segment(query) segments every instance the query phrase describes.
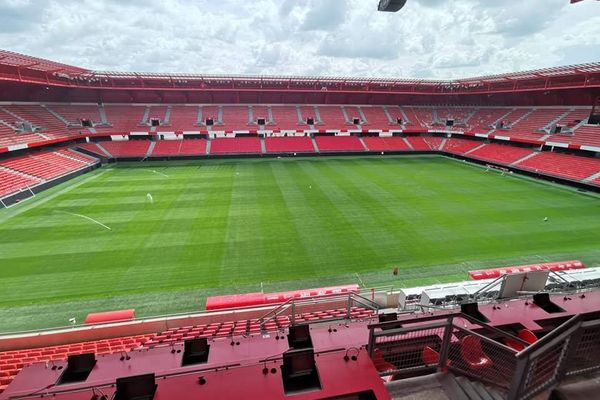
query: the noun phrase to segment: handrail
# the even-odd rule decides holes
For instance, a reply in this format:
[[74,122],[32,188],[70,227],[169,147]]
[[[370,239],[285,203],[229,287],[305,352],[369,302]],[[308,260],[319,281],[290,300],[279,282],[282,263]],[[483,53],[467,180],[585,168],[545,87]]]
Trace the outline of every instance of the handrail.
[[532,344],[529,345],[517,354],[517,358],[521,359],[527,357],[555,344],[555,342],[560,340],[571,334],[573,329],[575,329],[580,325],[583,318],[580,314],[576,314],[543,337]]
[[348,293],[335,293],[315,296],[307,297],[297,297],[291,298],[274,309],[271,310],[257,320],[262,328],[263,328],[265,324],[278,316],[284,311],[292,307],[308,304],[312,304],[319,303],[319,301],[336,300],[346,300],[348,305],[349,305],[351,301],[354,301],[365,307],[378,311],[379,309],[379,305],[371,300],[357,293],[350,292]]

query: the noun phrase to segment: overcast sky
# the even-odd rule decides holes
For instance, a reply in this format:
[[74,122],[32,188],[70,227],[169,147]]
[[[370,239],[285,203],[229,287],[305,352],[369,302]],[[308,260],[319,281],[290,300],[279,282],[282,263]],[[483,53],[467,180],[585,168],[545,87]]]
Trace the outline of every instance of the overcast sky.
[[376,11],[378,0],[36,0],[0,0],[0,48],[19,52],[96,70],[241,74],[415,77],[420,78],[454,78],[587,62],[600,61],[600,2],[588,0],[570,6],[569,0],[409,0],[404,9],[397,13],[381,13]]

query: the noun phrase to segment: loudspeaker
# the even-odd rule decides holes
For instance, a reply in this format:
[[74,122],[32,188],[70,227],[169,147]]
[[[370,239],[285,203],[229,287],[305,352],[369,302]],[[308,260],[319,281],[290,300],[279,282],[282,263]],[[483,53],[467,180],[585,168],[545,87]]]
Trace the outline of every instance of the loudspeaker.
[[289,330],[288,339],[288,343],[290,348],[296,349],[313,348],[312,340],[310,334],[310,330],[309,325],[297,325],[295,326],[290,326]]
[[82,382],[86,380],[91,372],[96,363],[95,354],[93,353],[86,353],[84,354],[68,356],[67,367],[59,379],[58,385],[77,382]]
[[478,320],[486,323],[489,322],[489,319],[479,311],[477,302],[472,302],[474,303],[467,303],[461,304],[461,312]]
[[117,400],[153,400],[156,389],[155,377],[154,372],[150,374],[118,378],[116,381],[116,391],[114,399]]
[[295,392],[304,391],[311,389],[321,389],[320,381],[317,370],[314,355],[314,350],[311,348],[298,350],[295,349],[286,351],[283,355],[282,375],[284,390],[286,394],[291,394]]
[[213,118],[206,118],[205,122],[206,126],[213,126],[214,123]]
[[210,348],[208,344],[207,338],[198,338],[196,339],[186,340],[184,343],[184,352],[182,360],[182,366],[198,364],[207,362]]
[[307,117],[306,119],[306,123],[309,125],[314,125],[314,118],[312,117]]
[[379,3],[378,7],[378,11],[391,12],[396,12],[400,10],[405,4],[407,0],[380,0]]
[[381,323],[393,321],[396,321],[397,319],[397,313],[393,312],[389,312],[391,313],[383,313],[378,315],[378,322]]

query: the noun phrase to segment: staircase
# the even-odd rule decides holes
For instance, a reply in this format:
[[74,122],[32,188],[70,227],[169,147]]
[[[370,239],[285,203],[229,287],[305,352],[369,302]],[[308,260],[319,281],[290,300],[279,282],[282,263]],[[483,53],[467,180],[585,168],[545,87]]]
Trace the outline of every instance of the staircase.
[[554,128],[558,122],[559,121],[575,110],[575,108],[571,108],[557,117],[553,120],[540,129],[540,131],[542,131],[546,133],[550,133]]
[[320,152],[316,141],[314,137],[311,137],[311,139],[315,152],[318,153]]
[[412,145],[408,140],[407,138],[403,138],[403,140],[406,144],[411,150],[415,150]]
[[195,125],[199,126],[203,126],[204,125],[203,116],[203,110],[202,106],[198,106],[196,122],[195,121]]
[[164,120],[161,122],[165,125],[170,125],[170,118],[172,110],[172,106],[170,105],[168,105],[165,113]]
[[464,155],[470,154],[471,153],[485,146],[488,143],[484,143],[480,145],[465,152]]
[[39,105],[43,108],[56,118],[65,124],[65,126],[76,126],[78,125],[67,120],[62,116],[47,106],[45,105]]
[[400,112],[402,115],[403,120],[404,124],[403,125],[411,124],[412,123],[405,112],[402,107],[399,107]]
[[505,119],[512,113],[517,109],[515,108],[513,108],[493,122],[492,123],[490,126],[490,128],[496,129],[495,128],[499,122],[503,121]]
[[140,125],[147,125],[148,123],[150,111],[150,106],[146,106],[144,112],[142,119],[139,124]]
[[538,109],[534,108],[524,114],[516,120],[512,122],[509,126],[510,129],[521,121],[527,118],[534,112]]
[[365,114],[364,113],[361,107],[357,107],[358,109],[359,115],[361,119],[361,125],[369,124]]
[[219,125],[223,125],[223,106],[218,106],[217,124]]
[[106,156],[113,158],[111,157],[113,157],[111,153],[98,142],[97,141],[96,145],[100,150],[106,154]]
[[100,104],[98,107],[99,111],[100,119],[102,125],[108,126],[110,125],[108,121],[104,104]]
[[146,152],[145,157],[146,158],[150,157],[152,153],[155,146],[156,146],[156,142],[155,141],[151,141],[149,146]]
[[364,142],[363,138],[359,136],[358,138],[365,150],[365,151],[369,151],[369,149],[365,142]]
[[304,123],[304,121],[302,115],[300,106],[296,106],[296,111],[298,119],[298,125],[300,125]]
[[346,108],[343,106],[341,106],[341,108],[346,125],[347,124],[353,124],[348,115]]
[[274,125],[276,124],[274,120],[272,110],[272,106],[267,106],[267,110],[268,118],[266,122],[267,122],[267,125]]
[[448,140],[448,138],[444,137],[440,145],[439,150],[442,151],[443,151],[446,144]]
[[251,105],[249,105],[247,111],[248,117],[248,121],[247,125],[256,125],[256,122],[254,116],[253,106]]
[[600,177],[600,171],[582,180],[582,182],[590,182]]
[[[315,125],[319,125],[323,124],[322,119],[321,121],[320,111],[317,105],[315,105],[314,108],[315,112],[314,119]],[[313,128],[314,130],[314,127]]]
[[496,390],[488,387],[481,383],[482,382],[472,381],[465,377],[460,376],[456,376],[454,379],[462,393],[466,397],[462,397],[470,400],[502,400],[505,398],[503,394]]
[[382,108],[384,113],[388,119],[389,123],[392,124],[396,124],[396,120],[393,118],[389,112],[389,111],[386,106],[383,106]]
[[392,399],[405,400],[428,400],[432,399],[441,400],[505,400],[505,395],[496,389],[486,386],[479,382],[475,382],[461,376],[457,376],[451,373],[434,373],[432,374],[402,379],[386,383],[385,387]]
[[265,140],[263,136],[262,136],[259,138],[261,150],[261,154],[266,154],[266,145]]
[[540,153],[536,152],[533,152],[517,160],[510,164],[510,166],[514,166],[517,165],[522,162]]
[[1,111],[12,116],[13,117],[17,120],[21,122],[29,122],[21,117],[5,108],[1,107],[0,106],[0,111]]
[[466,126],[470,120],[479,110],[479,108],[475,108],[464,120],[460,122],[464,123]]

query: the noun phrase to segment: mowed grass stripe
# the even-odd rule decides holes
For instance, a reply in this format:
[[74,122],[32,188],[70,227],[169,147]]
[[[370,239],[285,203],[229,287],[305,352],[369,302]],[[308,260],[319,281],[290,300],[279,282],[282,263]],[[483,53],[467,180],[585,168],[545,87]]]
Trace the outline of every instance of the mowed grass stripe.
[[[76,179],[73,190],[68,182],[12,209],[0,211],[0,316],[5,330],[63,324],[69,316],[84,317],[87,311],[134,306],[141,315],[199,309],[206,295],[260,290],[261,281],[267,291],[356,282],[356,274],[367,284],[414,284],[464,279],[466,269],[578,257],[592,265],[599,262],[600,199],[555,186],[484,171],[478,167],[440,157],[335,157],[327,158],[244,160],[217,160],[174,163],[132,163],[106,168],[90,181]],[[112,227],[112,231],[64,212],[86,215]],[[401,274],[392,281],[391,266],[401,267]],[[154,204],[147,204],[146,193],[153,194]]]

